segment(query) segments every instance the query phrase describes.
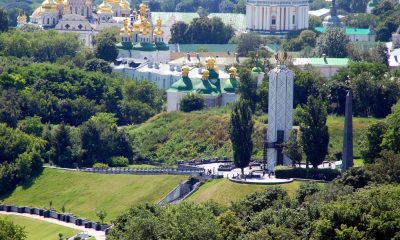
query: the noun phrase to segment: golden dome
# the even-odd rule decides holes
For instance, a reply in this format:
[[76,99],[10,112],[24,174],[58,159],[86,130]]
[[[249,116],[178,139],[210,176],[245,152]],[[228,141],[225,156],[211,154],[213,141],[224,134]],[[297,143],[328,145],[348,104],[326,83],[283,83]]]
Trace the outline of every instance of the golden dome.
[[210,75],[208,70],[206,69],[202,71],[202,79],[203,81],[207,81],[209,79],[209,75]]
[[63,4],[63,0],[56,0],[56,3],[59,5]]
[[150,33],[151,29],[151,25],[149,21],[143,16],[141,16],[140,30],[140,34],[143,35],[148,35]]
[[146,4],[142,3],[139,5],[140,16],[141,14],[142,16],[145,15],[146,11],[147,13],[148,8]]
[[236,69],[233,65],[228,71],[231,78],[236,78],[237,74],[237,67]]
[[120,0],[107,0],[109,4],[114,5],[116,5],[120,3]]
[[133,31],[137,32],[140,31],[141,23],[140,19],[138,20],[135,22],[134,21],[133,27]]
[[158,17],[156,21],[156,28],[155,28],[153,33],[155,33],[153,34],[159,36],[164,34],[164,31],[162,29],[162,21],[160,17]]
[[216,61],[215,58],[209,57],[207,57],[206,60],[206,68],[209,70],[213,70],[215,69],[215,65]]
[[112,6],[105,0],[98,6],[98,10],[97,13],[102,14],[113,14]]
[[190,67],[186,65],[182,67],[182,77],[188,77],[190,71]]
[[126,0],[121,0],[119,4],[120,4],[120,7],[124,10],[130,10],[130,5],[128,1]]
[[121,28],[120,33],[123,34],[127,35],[131,34],[132,31],[131,30],[129,27],[129,20],[130,19],[126,18],[123,20],[124,26],[125,27]]
[[17,18],[17,23],[20,24],[26,24],[27,22],[27,18],[25,14],[21,15],[20,13]]
[[57,4],[53,1],[55,0],[46,0],[42,3],[41,7],[42,5],[42,10],[45,12],[56,12],[58,11],[57,6]]

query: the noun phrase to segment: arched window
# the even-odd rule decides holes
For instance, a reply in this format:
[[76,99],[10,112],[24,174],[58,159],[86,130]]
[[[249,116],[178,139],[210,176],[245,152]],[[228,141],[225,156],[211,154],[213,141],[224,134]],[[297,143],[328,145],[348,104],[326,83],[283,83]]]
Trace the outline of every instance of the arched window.
[[75,7],[75,14],[78,14],[78,7]]
[[51,24],[50,23],[50,19],[48,18],[47,18],[47,25]]
[[292,24],[295,24],[295,15],[293,15],[292,22]]
[[53,18],[53,25],[57,24],[55,22],[55,18]]
[[276,16],[272,16],[271,25],[276,25]]

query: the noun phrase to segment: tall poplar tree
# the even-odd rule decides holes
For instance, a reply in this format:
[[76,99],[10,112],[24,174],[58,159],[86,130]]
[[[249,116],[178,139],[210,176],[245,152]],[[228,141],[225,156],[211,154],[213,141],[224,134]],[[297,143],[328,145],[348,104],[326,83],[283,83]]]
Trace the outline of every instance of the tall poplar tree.
[[315,98],[310,96],[308,99],[307,104],[304,108],[304,113],[301,120],[301,139],[304,152],[306,156],[306,160],[307,168],[309,163],[311,163],[315,169],[324,161],[328,151],[329,138],[328,127],[326,126],[327,118],[327,110],[325,102],[323,101],[321,97]]
[[248,166],[250,162],[253,149],[252,134],[253,130],[254,122],[252,118],[252,113],[249,102],[246,100],[241,99],[233,105],[233,109],[231,114],[230,129],[230,138],[232,143],[233,151],[233,155],[234,163],[236,167],[241,168],[242,176],[244,176],[244,168]]

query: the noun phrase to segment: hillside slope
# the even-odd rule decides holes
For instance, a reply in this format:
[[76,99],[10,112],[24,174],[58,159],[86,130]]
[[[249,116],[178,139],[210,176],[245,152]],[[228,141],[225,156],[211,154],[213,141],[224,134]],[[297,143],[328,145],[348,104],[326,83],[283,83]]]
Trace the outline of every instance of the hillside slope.
[[182,181],[188,178],[187,176],[157,175],[108,175],[66,171],[51,169],[45,169],[42,175],[37,178],[30,186],[19,187],[9,196],[2,199],[6,204],[14,204],[24,206],[32,206],[36,207],[49,208],[50,201],[52,201],[52,208],[61,211],[63,205],[66,211],[91,220],[98,220],[96,214],[96,210],[105,210],[107,213],[106,221],[108,222],[130,207],[131,205],[143,203],[156,203],[160,200]]
[[[177,112],[169,113],[162,113],[149,120],[144,124],[127,128],[130,134],[134,139],[134,144],[139,151],[140,155],[150,160],[165,163],[174,164],[177,159],[188,160],[201,157],[206,158],[228,156],[232,155],[231,144],[228,131],[229,123],[229,114],[223,110],[219,111],[216,109],[208,111],[203,111],[188,113]],[[261,156],[261,142],[262,124],[256,121],[255,128],[256,133],[254,136],[255,147],[254,156]]]
[[[128,127],[128,131],[134,140],[134,144],[142,156],[149,160],[170,164],[174,164],[177,159],[188,160],[203,157],[205,158],[227,156],[232,156],[231,144],[228,131],[230,114],[228,109],[213,109],[211,110],[188,113],[176,112],[159,114],[141,125]],[[329,149],[330,153],[335,153],[341,150],[343,142],[343,129],[344,117],[329,116],[328,120],[328,124],[330,135],[330,142]],[[371,118],[354,118],[353,124],[354,128],[354,138],[355,156],[359,158],[359,139],[368,126],[378,120]],[[263,124],[257,120],[255,123],[255,133],[253,134],[254,148],[253,157],[257,159],[262,159],[262,134]]]

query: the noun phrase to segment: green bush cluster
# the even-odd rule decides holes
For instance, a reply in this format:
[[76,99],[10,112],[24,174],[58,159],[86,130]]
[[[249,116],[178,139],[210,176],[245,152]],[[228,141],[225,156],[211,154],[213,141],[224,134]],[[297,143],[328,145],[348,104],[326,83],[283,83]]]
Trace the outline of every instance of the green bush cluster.
[[275,168],[275,174],[277,178],[282,178],[286,179],[291,178],[310,179],[327,181],[331,181],[339,176],[340,176],[340,171],[339,171],[335,169],[318,169],[312,168],[308,169],[304,168],[296,168],[298,167],[293,168],[281,166],[279,166]]
[[0,122],[0,194],[4,194],[12,190],[17,184],[24,183],[28,183],[30,179],[40,173],[42,169],[43,160],[41,155],[45,145],[45,141],[42,140],[24,133],[19,130],[9,128],[4,124]]

